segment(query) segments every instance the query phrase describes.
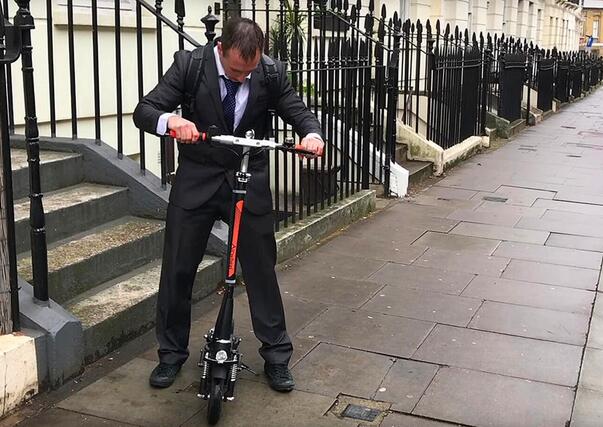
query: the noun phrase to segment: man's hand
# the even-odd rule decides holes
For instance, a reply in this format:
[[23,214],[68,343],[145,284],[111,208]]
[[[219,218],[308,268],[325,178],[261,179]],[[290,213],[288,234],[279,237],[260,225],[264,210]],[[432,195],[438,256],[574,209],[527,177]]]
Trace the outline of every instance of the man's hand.
[[324,142],[316,137],[311,136],[307,136],[303,138],[300,144],[302,149],[316,153],[314,156],[306,155],[301,155],[302,157],[309,158],[313,158],[322,156],[324,148]]
[[174,116],[169,117],[167,125],[168,130],[171,130],[175,132],[175,138],[182,143],[186,144],[190,144],[194,143],[199,139],[200,135],[197,129],[195,124],[179,116],[174,115]]

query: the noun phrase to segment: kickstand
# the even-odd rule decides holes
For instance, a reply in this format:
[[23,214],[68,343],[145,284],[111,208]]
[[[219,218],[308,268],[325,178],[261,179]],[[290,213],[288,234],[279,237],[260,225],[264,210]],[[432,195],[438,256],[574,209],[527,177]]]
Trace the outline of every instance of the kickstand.
[[246,370],[257,376],[258,374],[248,366],[246,364],[242,363],[241,364],[241,370]]

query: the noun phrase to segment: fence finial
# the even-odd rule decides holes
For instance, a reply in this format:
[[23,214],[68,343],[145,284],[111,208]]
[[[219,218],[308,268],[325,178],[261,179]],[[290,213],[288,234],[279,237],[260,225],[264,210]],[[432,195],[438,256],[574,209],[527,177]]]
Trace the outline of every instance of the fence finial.
[[205,25],[206,29],[205,34],[209,43],[213,42],[216,34],[215,32],[215,28],[219,20],[212,12],[212,8],[210,5],[208,8],[208,14],[200,20]]

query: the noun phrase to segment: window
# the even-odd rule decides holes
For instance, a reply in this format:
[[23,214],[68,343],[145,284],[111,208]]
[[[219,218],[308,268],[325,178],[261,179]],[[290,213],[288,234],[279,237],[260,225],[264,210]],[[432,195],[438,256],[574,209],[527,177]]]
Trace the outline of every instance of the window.
[[592,30],[592,34],[593,38],[598,39],[599,39],[599,20],[594,20],[593,23]]
[[[114,9],[115,4],[115,0],[97,0],[97,5],[98,9]],[[119,0],[121,10],[135,10],[135,0]],[[73,0],[73,6],[75,7],[90,8],[92,5],[92,0]],[[67,0],[59,0],[58,4],[62,6],[67,6],[68,2]]]

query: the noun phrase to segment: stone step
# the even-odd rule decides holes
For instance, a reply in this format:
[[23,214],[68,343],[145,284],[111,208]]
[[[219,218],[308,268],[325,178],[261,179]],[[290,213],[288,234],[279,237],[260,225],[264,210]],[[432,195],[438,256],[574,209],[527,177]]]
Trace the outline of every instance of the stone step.
[[432,163],[428,162],[406,160],[399,163],[402,167],[409,171],[409,186],[421,184],[420,183],[431,176],[433,172]]
[[[42,200],[45,213],[47,242],[52,243],[121,217],[128,213],[128,203],[127,188],[87,183],[84,183],[51,192],[45,194]],[[30,250],[30,231],[29,218],[30,202],[29,197],[15,201],[15,225],[17,252],[21,253]]]
[[[48,249],[48,277],[49,295],[55,302],[62,303],[102,283],[124,274],[161,256],[165,224],[161,221],[132,217],[124,217],[119,219],[50,245]],[[32,284],[32,270],[30,253],[25,253],[18,261],[19,276]]]
[[[156,260],[125,275],[103,284],[67,302],[64,307],[81,320],[84,331],[85,359],[86,363],[90,363],[117,348],[127,341],[145,332],[154,326],[156,317],[156,305],[161,269],[161,260]],[[212,293],[223,280],[223,264],[221,258],[206,256],[198,269],[193,290],[193,303]]]
[[[42,150],[40,153],[40,163],[41,185],[43,193],[54,191],[66,187],[75,185],[83,181],[84,177],[83,168],[83,157],[81,154]],[[27,158],[27,152],[23,149],[11,148],[11,158],[13,186],[13,199],[16,200],[22,198],[27,197],[29,193],[29,172]]]
[[407,153],[408,155],[408,144],[406,140],[398,136],[396,147],[396,163],[409,171],[409,186],[413,185],[417,185],[427,178],[432,175],[433,171],[431,162],[408,160]]
[[401,164],[401,162],[406,161],[407,157],[408,145],[406,144],[398,142],[396,145],[395,152],[395,159],[396,163]]

